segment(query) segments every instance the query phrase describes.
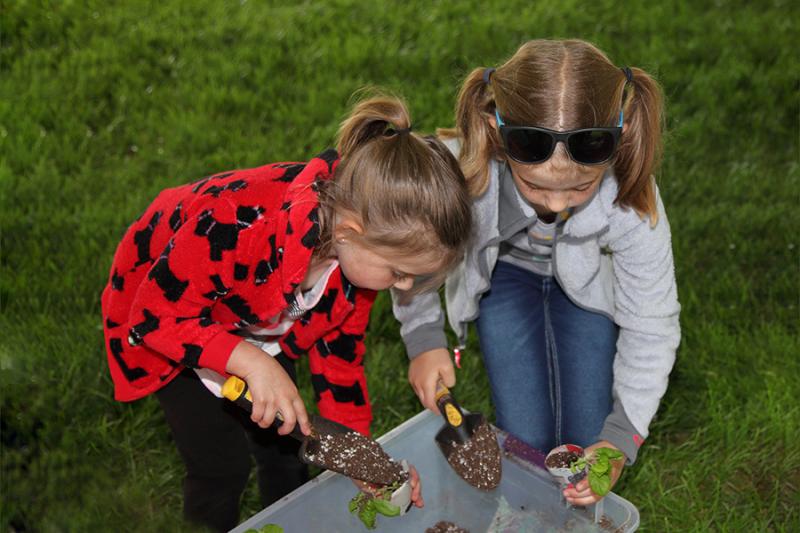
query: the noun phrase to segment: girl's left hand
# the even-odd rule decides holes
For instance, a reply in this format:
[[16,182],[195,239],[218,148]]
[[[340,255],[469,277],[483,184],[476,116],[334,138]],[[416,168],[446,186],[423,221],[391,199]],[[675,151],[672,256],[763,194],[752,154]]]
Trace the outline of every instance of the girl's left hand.
[[[594,504],[602,498],[591,491],[587,477],[582,480],[575,485],[570,484],[567,488],[563,490],[563,494],[568,502],[572,505],[583,506]],[[623,459],[612,461],[611,485],[612,490],[621,475],[625,462],[624,457]],[[585,449],[586,454],[597,448],[611,448],[617,450],[619,449],[607,441],[601,441]]]
[[[409,475],[410,485],[412,490],[411,495],[411,500],[414,505],[419,508],[425,507],[421,491],[421,485],[418,473],[413,465],[409,465]],[[374,495],[379,486],[358,480],[352,480],[358,489],[364,492]]]

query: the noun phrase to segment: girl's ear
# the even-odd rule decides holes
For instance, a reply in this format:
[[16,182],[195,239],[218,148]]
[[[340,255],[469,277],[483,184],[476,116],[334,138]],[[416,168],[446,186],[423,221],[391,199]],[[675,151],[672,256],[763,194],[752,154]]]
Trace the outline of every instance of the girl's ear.
[[336,224],[334,230],[334,240],[339,241],[346,240],[346,238],[354,233],[362,236],[364,232],[363,226],[356,220],[353,218],[344,216],[336,218]]
[[494,130],[498,130],[497,120],[496,119],[494,115],[495,114],[489,114],[489,120],[488,118],[489,123]]

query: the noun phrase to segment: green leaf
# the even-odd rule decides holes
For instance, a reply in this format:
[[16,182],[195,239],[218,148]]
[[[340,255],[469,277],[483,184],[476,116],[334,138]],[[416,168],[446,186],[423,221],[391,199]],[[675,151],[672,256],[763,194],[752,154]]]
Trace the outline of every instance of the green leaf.
[[602,461],[599,461],[593,465],[592,464],[591,470],[597,474],[604,474],[608,472],[610,467],[609,463],[606,459]]
[[398,516],[400,513],[400,507],[383,500],[374,500],[376,509],[379,513],[389,517],[394,516]]
[[377,512],[374,504],[375,500],[370,500],[364,506],[359,513],[359,517],[362,522],[369,529],[374,529],[376,520]]
[[611,487],[611,483],[610,476],[601,474],[600,475],[593,473],[595,472],[590,471],[589,476],[589,484],[593,492],[597,495],[602,497],[606,495],[609,491]]
[[623,455],[620,451],[610,448],[605,447],[595,450],[595,455],[599,458],[605,458],[611,460],[622,459]]
[[578,472],[582,470],[586,467],[587,462],[586,458],[581,458],[573,462],[570,466],[570,471],[574,473]]
[[279,525],[275,524],[267,524],[260,529],[260,533],[284,533],[284,529]]
[[350,501],[348,505],[348,509],[350,513],[353,513],[357,510],[358,506],[358,502],[356,498],[355,497],[350,500]]

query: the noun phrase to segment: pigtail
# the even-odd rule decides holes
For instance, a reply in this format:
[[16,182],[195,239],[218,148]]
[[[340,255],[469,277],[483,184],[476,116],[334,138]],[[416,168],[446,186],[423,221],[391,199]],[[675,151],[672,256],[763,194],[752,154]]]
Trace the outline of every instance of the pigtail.
[[495,71],[487,84],[484,80],[484,68],[477,68],[470,73],[463,84],[457,99],[456,112],[456,126],[455,133],[461,138],[461,146],[459,161],[467,182],[469,193],[474,197],[480,196],[487,188],[489,181],[489,161],[500,153],[501,147],[499,135],[488,120],[494,108],[494,101],[490,84],[494,83],[499,74]]
[[[632,207],[643,218],[649,217],[651,225],[655,226],[658,221],[654,173],[660,161],[662,146],[663,97],[659,85],[643,70],[631,67],[632,79],[628,85],[628,93],[623,104],[623,108],[627,129],[622,136],[614,168],[619,187],[618,195],[616,200],[619,205]],[[622,75],[623,84],[626,78]]]
[[356,149],[375,137],[393,134],[392,131],[407,131],[411,126],[410,117],[405,103],[398,98],[389,96],[375,96],[358,103],[348,117],[342,122],[338,134],[337,149],[342,159],[347,159]]

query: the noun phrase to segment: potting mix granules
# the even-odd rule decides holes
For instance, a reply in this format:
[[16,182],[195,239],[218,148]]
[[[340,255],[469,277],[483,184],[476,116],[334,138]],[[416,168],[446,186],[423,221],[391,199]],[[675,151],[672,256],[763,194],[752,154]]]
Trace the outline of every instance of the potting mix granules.
[[354,479],[365,480],[382,485],[390,485],[396,482],[403,482],[407,479],[407,475],[403,470],[402,465],[391,458],[376,441],[355,432],[336,434],[324,434],[319,436],[317,445],[313,453],[306,453],[308,459],[343,473]]
[[477,427],[472,436],[468,441],[462,444],[454,443],[447,455],[447,461],[458,474],[471,485],[484,490],[490,490],[495,488],[499,485],[501,477],[501,457],[497,443],[496,435],[488,423],[484,423]]

